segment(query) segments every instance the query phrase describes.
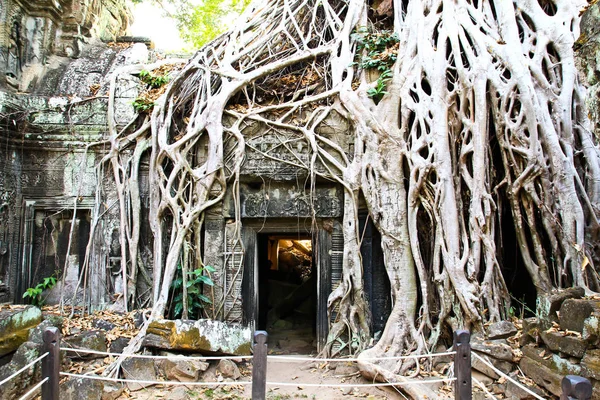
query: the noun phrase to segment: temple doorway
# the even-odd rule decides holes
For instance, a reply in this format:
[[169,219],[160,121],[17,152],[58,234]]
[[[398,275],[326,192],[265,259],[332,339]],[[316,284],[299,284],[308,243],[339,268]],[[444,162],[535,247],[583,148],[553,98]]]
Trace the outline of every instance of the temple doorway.
[[258,329],[266,330],[270,335],[269,339],[270,347],[275,352],[286,354],[308,354],[316,352],[317,348],[316,328],[317,302],[317,275],[313,252],[313,244],[310,236],[282,234],[259,234],[257,238],[258,258]]

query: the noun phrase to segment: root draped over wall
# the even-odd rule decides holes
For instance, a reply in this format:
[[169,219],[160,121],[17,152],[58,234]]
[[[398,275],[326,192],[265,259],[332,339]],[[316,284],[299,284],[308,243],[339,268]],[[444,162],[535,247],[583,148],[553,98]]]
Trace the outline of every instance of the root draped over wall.
[[[600,192],[600,157],[584,108],[584,89],[578,81],[572,46],[578,35],[579,13],[587,3],[582,0],[395,0],[387,17],[374,17],[366,1],[359,0],[274,0],[254,3],[236,27],[199,50],[174,79],[154,109],[150,120],[119,132],[111,129],[113,150],[109,156],[121,195],[123,265],[131,266],[124,277],[135,287],[139,222],[139,191],[136,170],[140,146],[150,148],[150,223],[154,236],[154,285],[152,319],[163,317],[177,265],[183,260],[187,269],[202,265],[199,249],[205,210],[221,202],[227,189],[239,196],[239,178],[246,148],[244,129],[258,122],[284,142],[291,137],[309,146],[310,162],[279,160],[309,172],[313,186],[318,177],[337,182],[344,188],[344,265],[342,282],[330,295],[328,307],[339,311],[330,329],[328,353],[335,353],[334,341],[346,343],[345,349],[365,357],[419,353],[433,350],[443,333],[456,328],[480,329],[484,323],[505,318],[510,300],[502,272],[502,223],[512,218],[523,263],[539,293],[575,284],[596,292],[598,256],[587,243],[598,234],[597,214]],[[385,265],[391,285],[393,308],[380,341],[371,348],[362,275],[357,210],[359,197],[364,195],[371,218],[381,234]],[[355,31],[366,28],[375,32],[384,24],[398,36],[397,58],[381,99],[368,96],[378,82],[355,62],[370,50],[357,47]],[[350,121],[355,153],[347,154],[335,143],[319,133],[319,128],[333,111]],[[360,363],[364,374],[395,380],[422,367],[413,361],[371,362]],[[198,160],[199,142],[207,143],[206,159]],[[232,140],[236,144],[227,152],[223,142]],[[134,149],[126,160],[121,157],[124,149]],[[501,215],[507,203],[511,216]]]

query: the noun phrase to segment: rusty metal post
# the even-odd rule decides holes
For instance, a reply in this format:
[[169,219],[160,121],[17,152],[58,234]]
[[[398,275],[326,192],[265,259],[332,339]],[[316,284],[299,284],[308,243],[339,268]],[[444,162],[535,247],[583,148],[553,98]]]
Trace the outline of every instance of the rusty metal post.
[[43,339],[42,354],[49,353],[42,361],[42,379],[47,378],[49,380],[42,385],[42,400],[59,400],[60,358],[60,333],[57,327],[47,327],[43,333]]
[[256,331],[254,334],[253,360],[252,375],[252,400],[266,400],[266,386],[267,364],[267,357],[268,347],[267,343],[268,335],[267,331]]
[[568,375],[563,378],[561,383],[562,391],[561,400],[590,400],[592,395],[592,387],[591,383],[588,379],[578,376],[572,375]]
[[466,330],[458,330],[454,332],[454,349],[456,353],[454,357],[454,372],[456,380],[455,383],[455,400],[471,400],[472,398],[471,356],[470,332]]

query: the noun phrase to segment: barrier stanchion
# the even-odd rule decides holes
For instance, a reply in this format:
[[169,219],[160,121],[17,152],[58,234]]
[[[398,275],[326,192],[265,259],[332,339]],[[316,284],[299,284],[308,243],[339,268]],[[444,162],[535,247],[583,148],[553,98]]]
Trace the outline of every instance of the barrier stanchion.
[[266,400],[266,384],[267,362],[268,345],[267,344],[268,335],[266,331],[256,331],[254,334],[254,345],[252,375],[252,400]]
[[43,353],[48,352],[48,356],[42,360],[42,379],[49,378],[42,386],[42,400],[59,400],[60,358],[59,350],[60,348],[60,333],[57,327],[47,327],[43,333]]
[[572,375],[568,375],[563,378],[561,385],[562,391],[561,400],[590,400],[592,395],[592,387],[591,383],[588,379],[578,376]]
[[456,352],[454,360],[454,371],[456,379],[455,384],[455,400],[471,400],[472,398],[471,356],[470,332],[466,330],[458,330],[454,332],[454,349]]

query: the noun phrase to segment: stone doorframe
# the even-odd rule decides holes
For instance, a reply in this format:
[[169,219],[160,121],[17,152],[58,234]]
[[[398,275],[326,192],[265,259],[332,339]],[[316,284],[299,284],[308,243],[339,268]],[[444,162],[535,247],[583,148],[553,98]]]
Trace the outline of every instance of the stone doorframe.
[[310,220],[290,218],[282,219],[265,220],[249,219],[242,220],[242,239],[245,251],[244,258],[244,278],[242,284],[242,290],[245,294],[243,307],[244,317],[244,323],[255,329],[258,318],[258,271],[257,234],[284,234],[308,236],[313,238],[313,250],[317,275],[317,300],[316,321],[317,347],[320,352],[326,343],[329,330],[329,319],[327,309],[327,300],[335,281],[335,265],[339,259],[340,265],[342,255],[340,251],[333,251],[333,237],[341,233],[341,224],[335,219],[317,219],[315,228],[310,226]]
[[[27,288],[32,286],[36,282],[31,282],[32,276],[32,270],[33,250],[35,226],[35,215],[36,211],[50,211],[73,210],[73,197],[55,197],[53,198],[34,198],[24,199],[22,203],[21,230],[19,248],[20,255],[19,266],[15,279],[14,302],[19,303],[23,301],[21,295]],[[94,198],[90,197],[81,197],[77,204],[77,210],[84,210],[92,212],[94,205]],[[92,286],[91,291],[93,295],[92,300],[100,295]]]

